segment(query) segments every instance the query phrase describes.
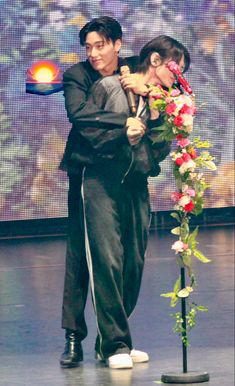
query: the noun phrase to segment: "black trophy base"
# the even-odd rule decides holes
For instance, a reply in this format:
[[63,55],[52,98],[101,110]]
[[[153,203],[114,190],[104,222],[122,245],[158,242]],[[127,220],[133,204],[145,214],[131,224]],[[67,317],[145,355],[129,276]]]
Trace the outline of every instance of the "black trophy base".
[[173,373],[167,373],[162,375],[161,380],[163,383],[180,384],[200,383],[209,381],[209,375],[207,372],[203,372],[191,371],[193,372],[181,373],[177,373],[171,372]]

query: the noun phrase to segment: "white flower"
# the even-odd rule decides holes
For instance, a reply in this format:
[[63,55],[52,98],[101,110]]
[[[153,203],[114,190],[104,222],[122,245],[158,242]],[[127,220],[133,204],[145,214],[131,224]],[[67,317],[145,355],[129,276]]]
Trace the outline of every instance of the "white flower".
[[186,193],[189,187],[187,184],[182,184],[182,192],[185,193]]
[[174,161],[178,158],[181,158],[182,156],[183,155],[179,152],[171,152],[170,155],[173,161]]
[[193,116],[189,114],[182,114],[182,117],[184,121],[183,125],[187,127],[187,126],[191,126],[189,127],[193,126]]
[[178,205],[182,207],[183,207],[188,204],[191,200],[189,196],[185,195],[183,196],[182,196],[178,202]]
[[182,176],[186,171],[190,171],[193,172],[196,167],[196,165],[194,161],[192,160],[187,161],[189,162],[185,162],[180,166],[179,171]]
[[188,133],[191,133],[193,129],[193,125],[187,125],[189,126],[184,126],[184,131]]
[[182,209],[180,207],[178,204],[178,203],[175,205],[174,205],[173,209],[177,211]]

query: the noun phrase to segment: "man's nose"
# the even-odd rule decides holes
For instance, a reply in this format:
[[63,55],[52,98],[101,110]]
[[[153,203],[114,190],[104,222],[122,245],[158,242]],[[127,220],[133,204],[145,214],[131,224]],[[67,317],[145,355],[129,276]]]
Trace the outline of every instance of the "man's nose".
[[90,50],[90,57],[96,57],[98,55],[98,51],[96,47],[92,47]]

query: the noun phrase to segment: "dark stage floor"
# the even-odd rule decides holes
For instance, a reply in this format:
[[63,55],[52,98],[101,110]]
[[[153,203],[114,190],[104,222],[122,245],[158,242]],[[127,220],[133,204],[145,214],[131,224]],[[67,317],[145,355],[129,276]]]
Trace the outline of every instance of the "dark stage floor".
[[[175,237],[170,235],[169,231],[151,232],[141,293],[136,311],[130,321],[135,347],[149,352],[151,360],[148,364],[135,365],[133,370],[111,370],[95,362],[93,347],[95,336],[95,322],[90,297],[87,307],[87,319],[90,333],[84,343],[85,360],[81,366],[75,369],[60,369],[58,361],[64,346],[64,334],[60,327],[61,306],[64,270],[65,237],[49,237],[33,239],[1,240],[0,245],[0,386],[106,386],[110,385],[131,386],[143,386],[160,384],[161,374],[171,371],[182,372],[181,341],[172,331],[173,320],[170,316],[169,300],[159,297],[160,293],[169,291],[178,274],[174,254],[171,250],[171,244]],[[210,375],[210,386],[233,386],[234,352],[234,283],[233,279],[234,267],[234,231],[232,227],[219,227],[217,228],[201,228],[199,237],[200,249],[214,261],[206,266],[200,263],[194,264],[199,286],[194,296],[198,303],[209,307],[209,313],[200,313],[198,324],[190,336],[191,346],[188,351],[188,371],[207,371]]]

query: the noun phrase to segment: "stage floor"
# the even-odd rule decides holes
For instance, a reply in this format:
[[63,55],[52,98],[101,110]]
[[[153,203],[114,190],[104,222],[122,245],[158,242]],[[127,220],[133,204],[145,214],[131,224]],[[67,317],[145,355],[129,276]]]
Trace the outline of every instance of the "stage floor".
[[[130,320],[133,341],[136,348],[149,351],[150,363],[135,365],[133,370],[111,370],[95,361],[93,348],[96,332],[95,319],[89,297],[86,311],[89,334],[83,345],[85,357],[82,365],[74,369],[60,369],[59,358],[64,346],[64,333],[60,326],[66,241],[64,237],[46,237],[26,239],[0,240],[0,385],[7,386],[143,386],[160,384],[161,374],[168,372],[182,372],[181,340],[172,330],[174,321],[169,315],[174,310],[170,309],[168,299],[160,298],[160,293],[170,291],[178,275],[178,271],[171,245],[175,238],[167,231],[151,232],[141,292],[136,310]],[[200,313],[197,326],[190,334],[190,346],[188,350],[188,371],[207,371],[210,375],[210,380],[207,384],[213,386],[234,386],[234,352],[234,228],[228,227],[201,228],[199,236],[200,248],[205,255],[212,259],[212,263],[206,265],[196,262],[195,267],[198,283],[194,298],[197,302],[210,308],[208,313]]]

